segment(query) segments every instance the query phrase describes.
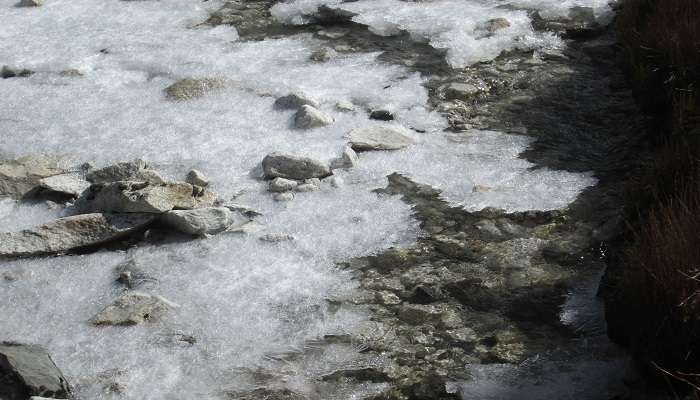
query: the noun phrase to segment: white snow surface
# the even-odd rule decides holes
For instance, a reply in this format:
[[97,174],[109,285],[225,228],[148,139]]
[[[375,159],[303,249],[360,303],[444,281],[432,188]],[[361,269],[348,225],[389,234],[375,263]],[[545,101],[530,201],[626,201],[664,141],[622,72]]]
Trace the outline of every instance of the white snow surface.
[[[0,80],[0,158],[11,158],[37,152],[67,153],[78,163],[89,161],[101,166],[138,157],[146,160],[172,178],[182,179],[190,168],[202,169],[212,180],[212,190],[263,211],[261,233],[291,233],[297,240],[281,243],[262,242],[254,235],[223,234],[203,240],[84,255],[4,262],[2,268],[20,277],[13,281],[0,281],[0,338],[44,344],[75,387],[78,399],[108,399],[117,396],[109,391],[107,374],[123,384],[123,399],[164,399],[221,398],[222,390],[244,390],[248,382],[233,371],[240,367],[255,368],[265,354],[298,348],[304,340],[339,331],[351,331],[368,319],[364,309],[329,310],[324,299],[344,295],[356,287],[347,273],[335,268],[337,262],[412,243],[420,233],[409,207],[397,198],[377,195],[372,190],[386,185],[386,175],[397,171],[443,190],[444,199],[472,210],[490,206],[512,210],[563,208],[595,180],[591,175],[535,168],[517,155],[530,143],[528,138],[485,130],[456,135],[443,132],[447,124],[442,116],[428,108],[424,78],[402,67],[380,63],[374,53],[346,55],[322,64],[308,62],[308,57],[321,43],[306,35],[239,43],[235,28],[196,26],[221,3],[192,1],[47,0],[43,7],[15,8],[15,0],[0,0],[0,64],[37,70],[31,77]],[[350,130],[376,124],[399,124],[412,128],[417,144],[401,151],[361,153],[358,168],[336,173],[345,183],[338,189],[324,182],[320,192],[302,193],[289,203],[275,203],[253,172],[271,151],[283,151],[328,160],[340,154]],[[125,328],[91,326],[89,319],[121,293],[114,281],[114,266],[132,257],[158,282],[146,288],[180,305],[160,322]],[[319,100],[322,110],[336,118],[333,125],[308,131],[292,130],[293,111],[273,111],[274,98],[299,90]],[[472,37],[464,43],[451,34],[455,21],[484,4],[461,2],[469,5],[432,31],[414,32],[448,47],[466,43],[466,53],[455,49],[450,57],[457,63],[468,62],[481,43]],[[2,231],[22,229],[58,216],[41,205],[25,206],[4,199],[0,204]],[[163,89],[184,77],[217,77],[226,81],[226,86],[199,99],[182,102],[166,100]],[[526,22],[519,11],[512,11],[513,31],[492,38],[478,59],[493,57],[505,47],[521,44]],[[408,15],[386,14],[400,26],[424,6],[423,17],[434,22],[444,16],[446,2],[405,3]],[[368,120],[366,109],[392,109],[398,119],[387,123]],[[359,357],[355,352],[330,354],[319,370]],[[198,339],[194,346],[172,345],[172,332],[192,335]],[[333,106],[340,100],[351,100],[360,110],[354,113],[339,113]],[[83,76],[63,76],[61,70],[77,69]],[[376,9],[387,11],[391,1],[378,0]],[[490,187],[486,193],[471,193],[475,184]],[[473,27],[480,21],[466,20],[464,26]],[[346,6],[365,7],[363,0]]]

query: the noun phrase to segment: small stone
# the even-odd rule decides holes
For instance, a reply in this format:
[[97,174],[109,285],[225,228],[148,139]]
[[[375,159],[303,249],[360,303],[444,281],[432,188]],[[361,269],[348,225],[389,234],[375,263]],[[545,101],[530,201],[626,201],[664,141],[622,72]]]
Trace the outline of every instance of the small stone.
[[342,153],[340,157],[335,159],[331,161],[331,167],[334,169],[342,169],[353,168],[359,161],[358,155],[356,153],[350,146],[345,146]]
[[370,119],[384,121],[390,121],[395,119],[393,113],[387,110],[383,110],[379,109],[380,110],[372,110],[369,117]]
[[208,177],[204,175],[201,171],[194,169],[189,171],[186,177],[185,182],[198,186],[202,187],[206,187],[209,185],[209,181]]
[[156,183],[164,183],[165,181],[155,170],[149,169],[147,164],[143,160],[138,159],[128,162],[122,162],[99,169],[90,171],[86,175],[86,179],[90,182],[97,184],[102,183],[108,183],[120,181],[134,181]]
[[302,93],[294,93],[278,98],[274,103],[273,107],[278,110],[298,109],[305,105],[308,105],[317,108],[320,106],[319,102],[309,97]]
[[355,129],[349,133],[350,143],[353,150],[358,151],[383,150],[398,150],[409,146],[415,144],[415,141],[409,136],[407,131],[403,128],[393,127],[374,126],[371,127]]
[[276,193],[273,195],[273,199],[278,202],[285,202],[290,201],[294,199],[294,193],[290,192],[286,192],[282,193]]
[[321,30],[317,32],[319,36],[330,39],[338,39],[342,37],[347,35],[347,33],[346,32],[336,31],[331,31]]
[[38,7],[43,5],[43,0],[21,0],[17,5],[17,7]]
[[388,291],[377,291],[374,298],[376,303],[384,305],[397,305],[401,303],[401,299],[397,295],[392,292]]
[[267,179],[272,179],[278,177],[297,180],[302,180],[312,178],[322,178],[332,175],[330,166],[322,162],[310,158],[302,157],[284,153],[275,152],[266,156],[263,160],[262,164],[264,175]]
[[337,110],[345,112],[349,112],[357,110],[356,109],[355,105],[351,102],[346,100],[340,100],[342,101],[337,102],[335,106]]
[[326,114],[314,107],[309,105],[302,105],[295,115],[294,122],[296,129],[310,129],[329,125],[334,122],[334,118]]
[[419,325],[429,323],[437,323],[441,317],[441,311],[432,305],[410,304],[404,304],[399,310],[399,318],[408,323],[414,325]]
[[472,189],[472,192],[475,193],[485,193],[490,191],[491,189],[490,187],[483,185],[474,185]]
[[221,89],[225,86],[225,80],[218,78],[184,78],[165,88],[166,97],[168,100],[179,101],[184,101],[191,100],[202,97],[206,94],[213,91]]
[[225,207],[206,207],[193,210],[172,210],[163,214],[161,218],[162,223],[184,234],[195,235],[199,236],[216,234],[224,231],[233,226],[239,226],[250,220],[234,212]]
[[475,228],[482,232],[486,233],[494,237],[501,237],[502,233],[496,225],[493,220],[484,219],[474,224]]
[[267,242],[275,242],[292,241],[296,238],[292,235],[281,233],[269,233],[259,237],[259,240]]
[[486,30],[490,32],[490,33],[494,33],[497,31],[505,29],[511,26],[511,25],[510,21],[505,18],[500,17],[498,18],[491,19],[487,22],[486,26]]
[[134,259],[130,259],[114,267],[117,275],[116,281],[130,289],[133,289],[147,283],[154,283],[158,281],[144,272],[138,265]]
[[466,101],[472,99],[482,92],[476,85],[465,83],[451,83],[443,88],[445,94],[445,98],[449,100],[459,100]]
[[312,184],[305,183],[298,186],[295,189],[296,192],[309,192],[316,191],[320,190],[320,187],[316,185]]
[[34,72],[30,70],[26,69],[20,69],[12,68],[6,65],[0,70],[0,76],[4,79],[19,77],[27,77],[33,74]]
[[275,193],[281,193],[289,191],[296,189],[299,184],[297,181],[278,177],[270,181],[268,187],[268,191]]
[[330,48],[324,48],[315,51],[310,55],[309,60],[317,62],[326,62],[338,56],[338,53],[334,49]]
[[134,325],[148,321],[157,320],[168,311],[179,306],[160,296],[134,291],[128,291],[115,300],[112,304],[106,307],[95,316],[91,322],[95,325]]
[[79,70],[77,69],[68,69],[60,72],[59,73],[60,76],[67,77],[77,77],[85,75]]
[[470,328],[466,327],[461,327],[459,328],[445,331],[446,336],[455,341],[466,343],[473,343],[478,340],[478,336],[474,330]]

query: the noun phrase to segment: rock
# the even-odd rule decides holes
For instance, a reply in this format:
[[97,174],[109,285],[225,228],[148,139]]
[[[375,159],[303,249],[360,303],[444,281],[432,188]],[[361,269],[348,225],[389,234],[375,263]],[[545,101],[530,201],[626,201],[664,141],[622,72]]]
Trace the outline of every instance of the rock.
[[278,202],[285,202],[290,201],[294,199],[294,193],[290,192],[285,192],[281,193],[276,193],[273,195],[273,199]]
[[7,79],[17,77],[27,77],[33,74],[34,72],[30,70],[26,69],[22,69],[12,68],[6,65],[0,70],[0,78]]
[[357,110],[355,106],[352,102],[344,100],[340,100],[342,101],[337,102],[335,106],[337,110],[345,112],[349,112]]
[[295,190],[297,192],[309,192],[316,191],[320,190],[320,187],[314,184],[309,183],[305,183],[296,187]]
[[0,257],[18,257],[45,254],[61,253],[83,247],[97,245],[122,238],[144,228],[153,221],[152,215],[136,214],[105,214],[95,213],[77,215],[58,219],[43,225],[17,232],[7,233],[0,233]]
[[310,129],[329,125],[334,122],[334,118],[324,113],[316,108],[309,105],[303,105],[297,112],[295,115],[294,122],[295,128],[300,129]]
[[484,219],[474,224],[474,227],[480,231],[485,233],[493,237],[498,238],[502,236],[502,232],[500,230],[496,225],[494,221],[488,219]]
[[340,157],[335,159],[331,161],[331,169],[345,169],[354,167],[359,161],[359,159],[355,151],[349,146],[345,146],[342,153]]
[[383,110],[379,109],[380,110],[372,110],[370,114],[369,118],[374,120],[389,121],[393,120],[395,119],[393,113],[387,110]]
[[373,126],[374,127],[361,128],[353,130],[349,134],[350,143],[353,150],[358,151],[383,150],[398,150],[412,145],[416,142],[408,135],[406,130],[402,128],[391,127]]
[[56,175],[45,178],[39,179],[39,187],[48,191],[72,197],[77,197],[90,186],[90,183],[84,180],[78,176],[73,174],[63,174],[61,175]]
[[505,29],[511,26],[510,21],[505,18],[499,17],[501,18],[497,18],[491,19],[485,24],[485,29],[490,33],[494,33],[497,31]]
[[475,193],[485,193],[490,191],[491,189],[490,187],[483,185],[474,185],[472,189],[472,192]]
[[97,184],[102,183],[108,183],[120,181],[132,181],[156,183],[164,183],[165,181],[155,170],[151,170],[144,161],[138,159],[130,162],[123,162],[112,165],[96,170],[92,170],[86,174],[86,178],[89,182]]
[[482,92],[476,85],[465,83],[451,83],[443,88],[445,95],[446,100],[459,100],[466,101],[472,99]]
[[262,164],[265,178],[270,179],[280,177],[288,179],[301,180],[313,178],[322,178],[332,175],[330,167],[325,163],[310,158],[302,157],[284,153],[275,152],[268,155],[263,159]]
[[330,181],[330,183],[331,187],[335,188],[339,188],[343,186],[344,182],[344,181],[341,177],[337,176],[333,176],[329,178],[326,179]]
[[46,349],[38,345],[31,345],[12,342],[1,342],[0,347],[0,398],[10,400],[24,400],[33,396],[38,396],[62,399],[67,399],[71,391],[68,383],[62,373],[51,358]]
[[374,301],[379,304],[386,305],[397,305],[401,303],[401,299],[394,293],[389,291],[382,290],[375,292]]
[[234,203],[224,203],[220,205],[227,208],[232,211],[237,212],[249,218],[253,218],[262,215],[262,213],[248,206]]
[[300,184],[296,181],[279,177],[274,179],[269,182],[268,189],[270,192],[279,193],[285,192],[293,190]]
[[215,90],[222,89],[225,85],[225,81],[220,78],[184,78],[165,88],[166,97],[168,100],[179,101],[185,101],[195,99],[202,97],[206,94]]
[[117,282],[124,285],[129,289],[133,289],[147,283],[156,283],[158,280],[145,273],[138,265],[134,259],[130,259],[114,267],[117,275]]
[[227,398],[234,400],[310,400],[305,396],[287,389],[277,389],[257,388],[253,390],[245,392],[227,392]]
[[442,315],[439,309],[432,305],[410,304],[404,304],[399,309],[398,315],[400,319],[412,325],[419,325],[429,323],[438,323],[440,320]]
[[135,325],[148,320],[150,321],[159,319],[168,311],[179,306],[162,297],[141,292],[133,291],[128,291],[115,300],[112,304],[108,306],[98,313],[92,320],[93,325]]
[[287,241],[292,241],[296,238],[292,235],[281,233],[269,233],[259,237],[259,240],[267,242],[274,242],[272,243]]
[[579,255],[585,250],[585,245],[571,241],[563,241],[555,240],[544,245],[541,251],[543,256],[546,261],[559,264],[566,266],[572,266],[577,264],[583,258]]
[[24,157],[15,160],[0,162],[0,195],[10,196],[14,198],[21,198],[37,188],[41,179],[56,175],[63,174],[65,171],[59,166],[61,163],[61,157],[38,154]]
[[189,171],[186,177],[185,182],[189,183],[196,186],[205,187],[209,185],[209,179],[201,171],[194,169]]
[[330,48],[324,48],[315,51],[310,55],[309,60],[317,62],[326,62],[338,56],[338,53],[334,49]]
[[74,205],[83,212],[109,212],[132,213],[162,213],[175,209],[192,209],[202,207],[211,206],[217,198],[213,192],[182,182],[172,182],[157,184],[151,184],[144,182],[134,182],[125,181],[93,185],[80,196]]
[[236,225],[240,226],[249,220],[241,215],[232,211],[225,207],[206,207],[193,210],[174,210],[164,213],[161,217],[161,222],[170,227],[182,233],[201,236],[207,234],[216,234],[224,231],[230,227]]
[[38,7],[43,5],[43,0],[21,0],[17,5],[17,7]]
[[60,72],[59,73],[60,76],[67,77],[77,77],[84,76],[84,75],[80,70],[76,69],[67,69]]
[[298,109],[305,105],[311,106],[317,109],[320,105],[317,101],[309,97],[302,93],[294,93],[278,98],[275,102],[273,106],[276,110]]

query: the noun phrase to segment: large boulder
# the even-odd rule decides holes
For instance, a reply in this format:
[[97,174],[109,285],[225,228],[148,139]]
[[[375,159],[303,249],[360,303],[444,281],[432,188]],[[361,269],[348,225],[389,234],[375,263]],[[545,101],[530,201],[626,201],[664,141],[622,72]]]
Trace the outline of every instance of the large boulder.
[[309,129],[326,126],[331,124],[334,122],[334,118],[314,107],[309,105],[304,105],[299,109],[295,115],[294,124],[296,129]]
[[65,173],[61,167],[62,161],[61,157],[40,154],[23,157],[15,160],[0,162],[0,195],[10,196],[14,198],[21,198],[38,187],[41,179]]
[[410,146],[416,142],[408,135],[407,130],[403,128],[378,126],[369,127],[352,130],[349,134],[350,143],[353,150],[358,151],[385,150],[398,150]]
[[154,216],[147,214],[107,214],[96,213],[92,214],[84,214],[62,218],[53,221],[33,228],[11,233],[0,233],[0,257],[17,257],[66,252],[78,248],[100,244],[122,238],[144,228],[154,220]]
[[332,175],[331,167],[323,162],[305,157],[301,157],[285,153],[275,152],[268,155],[263,159],[262,164],[265,178],[272,179],[279,177],[288,179],[303,180],[313,178],[323,178]]
[[178,231],[186,234],[195,235],[216,234],[224,231],[231,227],[240,226],[251,220],[239,213],[232,211],[228,208],[224,207],[207,207],[193,210],[174,210],[164,213],[161,218],[162,223]]
[[108,183],[120,181],[136,181],[156,183],[164,183],[165,181],[155,170],[149,169],[147,164],[142,160],[137,159],[129,162],[122,162],[99,169],[91,171],[86,175],[86,179],[92,183]]
[[118,298],[111,304],[98,313],[92,320],[93,325],[111,325],[115,326],[134,325],[149,321],[157,320],[170,310],[177,307],[177,305],[160,296],[136,291],[127,291]]
[[150,213],[162,213],[175,209],[192,209],[212,205],[216,199],[215,193],[202,188],[183,182],[170,182],[158,184],[151,184],[147,182],[120,181],[111,183],[93,185],[83,193],[76,203],[76,208],[82,212]]
[[46,350],[42,346],[23,344],[11,342],[1,342],[0,347],[0,399],[7,400],[25,400],[33,396],[39,396],[60,399],[68,398],[70,389],[67,381]]

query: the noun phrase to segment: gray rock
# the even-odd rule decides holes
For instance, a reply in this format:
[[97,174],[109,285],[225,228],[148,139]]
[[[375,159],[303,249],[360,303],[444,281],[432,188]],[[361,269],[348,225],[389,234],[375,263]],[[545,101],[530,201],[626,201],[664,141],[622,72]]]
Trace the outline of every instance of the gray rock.
[[259,240],[267,242],[271,242],[276,243],[274,242],[292,241],[296,238],[292,235],[281,233],[269,233],[259,237]]
[[56,175],[62,174],[65,172],[61,165],[63,160],[59,157],[55,156],[40,154],[36,154],[9,161],[0,162],[0,195],[10,196],[14,198],[19,198],[23,197],[38,187],[41,179]]
[[276,152],[268,155],[263,159],[262,164],[264,175],[267,179],[272,179],[278,177],[297,180],[302,180],[312,178],[321,178],[332,175],[330,167],[326,164],[320,161],[305,157],[301,157],[284,153]]
[[294,109],[298,109],[305,105],[309,105],[317,109],[320,105],[317,101],[309,97],[302,93],[293,93],[288,95],[278,98],[273,105],[275,109],[280,110]]
[[161,220],[164,224],[178,231],[186,234],[195,235],[216,234],[224,231],[231,227],[240,226],[249,221],[249,219],[244,217],[240,214],[232,211],[225,207],[206,207],[193,210],[174,210],[166,212],[162,215]]
[[5,65],[0,70],[0,77],[4,79],[19,77],[27,77],[31,76],[34,72],[28,69],[20,68],[13,68],[9,66]]
[[76,175],[72,174],[64,174],[60,175],[56,175],[45,178],[39,179],[39,185],[41,188],[51,192],[62,194],[73,197],[77,197],[90,186],[90,183]]
[[281,193],[276,193],[273,195],[273,199],[278,202],[285,202],[290,201],[294,199],[294,193],[290,192],[285,192]]
[[0,347],[0,393],[0,398],[12,400],[26,399],[32,396],[37,396],[65,399],[70,395],[70,388],[67,381],[48,353],[46,349],[38,345],[32,345],[9,342],[1,342]]
[[298,186],[295,189],[296,192],[311,192],[320,190],[320,187],[316,185],[312,184],[305,183]]
[[398,150],[409,146],[415,144],[415,141],[409,136],[407,131],[403,128],[393,127],[373,126],[371,127],[355,129],[349,133],[350,144],[353,150],[358,151],[385,150]]
[[185,182],[189,183],[196,186],[205,187],[209,185],[209,179],[199,170],[194,169],[189,171],[186,177]]
[[120,181],[132,181],[158,183],[164,183],[165,181],[156,171],[149,169],[147,164],[143,161],[138,159],[130,162],[123,162],[112,165],[96,170],[91,171],[86,174],[86,179],[93,183],[108,183]]
[[497,238],[502,236],[502,232],[500,230],[496,225],[494,221],[488,219],[484,219],[474,224],[475,228],[476,228],[480,231]]
[[490,19],[484,26],[485,30],[492,34],[496,32],[507,28],[511,26],[511,24],[509,20],[505,18],[500,17],[498,18]]
[[472,191],[474,193],[485,193],[490,191],[492,189],[488,186],[482,185],[478,185],[478,184],[473,186]]
[[220,205],[227,208],[232,211],[237,212],[249,218],[253,218],[262,215],[262,213],[255,209],[251,207],[245,205],[233,203],[224,203]]
[[331,161],[331,169],[345,169],[354,167],[359,161],[359,159],[356,153],[350,146],[346,146],[343,151],[340,157],[335,159]]
[[311,61],[320,62],[326,62],[338,56],[338,53],[334,49],[330,48],[323,48],[312,52],[309,58]]
[[295,128],[300,129],[310,129],[329,125],[334,122],[334,118],[326,114],[314,107],[309,105],[304,105],[296,112],[294,120]]
[[337,102],[335,106],[337,110],[345,112],[349,112],[357,110],[355,106],[352,102],[344,100],[342,100]]
[[43,0],[21,0],[17,5],[17,7],[35,7],[42,6],[43,4]]
[[97,314],[92,320],[93,325],[134,325],[148,321],[156,320],[160,318],[171,309],[178,307],[177,305],[160,296],[136,291],[127,291],[112,303]]
[[270,181],[268,188],[270,192],[280,193],[289,191],[294,190],[298,186],[298,182],[294,180],[287,179],[278,177]]
[[77,215],[58,219],[43,225],[17,232],[7,233],[0,233],[0,257],[16,257],[60,253],[87,246],[97,245],[122,238],[144,228],[154,220],[153,216],[145,214],[105,214],[95,213]]
[[166,97],[168,100],[179,101],[184,101],[191,100],[202,97],[206,94],[213,91],[221,89],[225,86],[225,81],[220,78],[184,78],[165,88]]
[[192,209],[202,207],[211,206],[216,199],[216,194],[205,189],[182,182],[172,182],[157,184],[151,184],[144,182],[134,182],[125,181],[93,185],[80,196],[75,204],[76,208],[82,212],[108,212],[131,213],[162,213],[175,209]]
[[466,83],[450,83],[443,88],[445,94],[445,98],[449,100],[461,100],[466,101],[474,98],[481,93],[481,89],[476,86],[472,84]]
[[442,316],[441,310],[432,305],[412,304],[404,304],[399,308],[398,315],[400,319],[410,324],[415,325],[430,323],[438,323]]
[[158,280],[145,273],[134,259],[130,259],[114,267],[117,275],[116,281],[131,289],[141,286],[148,283],[155,284]]
[[395,118],[392,112],[388,110],[378,109],[371,111],[369,117],[370,119],[383,121],[390,121],[395,119]]

